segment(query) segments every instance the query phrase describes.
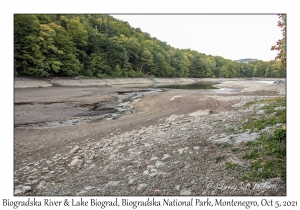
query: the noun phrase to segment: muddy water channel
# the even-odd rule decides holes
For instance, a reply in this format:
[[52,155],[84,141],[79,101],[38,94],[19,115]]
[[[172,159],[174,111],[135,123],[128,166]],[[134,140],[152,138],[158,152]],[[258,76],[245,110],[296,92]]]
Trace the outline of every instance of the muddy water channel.
[[150,85],[136,85],[132,86],[128,85],[124,87],[120,85],[112,87],[111,86],[97,87],[93,86],[83,87],[58,87],[36,88],[29,88],[15,89],[14,124],[15,127],[27,129],[37,129],[70,126],[102,121],[107,121],[116,119],[124,115],[128,115],[134,113],[134,104],[138,102],[144,96],[148,94],[161,92],[170,89],[199,89],[199,91],[211,91],[221,93],[230,93],[230,89],[217,89],[213,87],[214,83],[205,83],[158,83]]
[[[14,127],[29,129],[35,129],[48,128],[78,125],[101,121],[113,120],[118,118],[123,115],[127,115],[133,113],[133,105],[139,101],[144,96],[150,93],[164,91],[161,89],[130,89],[122,90],[122,88],[117,88],[116,90],[112,87],[108,88],[96,87],[88,87],[82,88],[74,87],[74,91],[81,92],[73,96],[69,91],[70,87],[50,87],[48,88],[32,88],[15,90],[14,119]],[[61,97],[64,95],[65,99]]]

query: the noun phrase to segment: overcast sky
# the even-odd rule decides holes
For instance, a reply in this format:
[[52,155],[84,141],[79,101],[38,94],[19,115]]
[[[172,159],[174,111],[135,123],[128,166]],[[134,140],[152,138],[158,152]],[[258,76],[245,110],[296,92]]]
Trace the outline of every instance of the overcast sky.
[[279,19],[277,15],[111,15],[120,20],[127,21],[133,28],[140,28],[143,32],[147,32],[153,37],[166,42],[170,45],[176,48],[183,49],[189,48],[205,54],[218,55],[228,59],[234,60],[246,58],[254,58],[262,60],[274,60],[277,53],[276,51],[271,51],[271,46],[275,44],[277,40],[282,37],[281,30],[277,25]]

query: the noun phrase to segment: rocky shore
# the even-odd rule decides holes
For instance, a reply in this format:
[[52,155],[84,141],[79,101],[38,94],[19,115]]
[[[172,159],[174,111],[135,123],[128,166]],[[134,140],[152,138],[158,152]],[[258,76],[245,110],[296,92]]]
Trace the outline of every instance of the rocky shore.
[[[260,117],[263,113],[261,109],[263,104],[248,107],[243,105],[249,102],[285,96],[285,81],[276,83],[242,80],[237,79],[228,81],[224,79],[217,87],[236,90],[232,93],[228,93],[193,90],[168,90],[146,94],[138,102],[131,104],[132,112],[117,119],[72,126],[37,129],[15,127],[14,141],[15,145],[14,156],[15,160],[14,183],[15,195],[68,195],[79,196],[90,195],[130,196],[157,195],[169,196],[176,195],[203,196],[220,195],[224,196],[241,195],[286,195],[286,186],[279,176],[259,182],[243,182],[238,178],[249,170],[250,161],[242,158],[246,150],[244,143],[248,141],[253,141],[265,132],[273,130],[284,125],[277,124],[263,131],[251,133],[242,131],[241,126],[250,117]],[[91,80],[70,80],[56,79],[52,81],[39,81],[28,79],[15,79],[15,88],[38,87],[44,87],[56,85],[63,86],[82,86],[107,85],[113,87],[104,87],[100,89],[100,93],[91,91],[86,95],[65,97],[60,103],[79,104],[83,103],[92,105],[102,100],[103,104],[116,104],[120,99],[115,94],[121,90],[117,86],[124,84],[162,82],[167,83],[178,79],[147,79]],[[32,106],[40,104],[45,100],[57,102],[58,97],[41,99],[37,96],[22,98],[16,93],[15,101],[21,101],[25,102],[34,101]],[[122,101],[126,94],[142,91],[141,89],[123,89]],[[240,170],[230,170],[225,166],[229,163],[237,165]],[[196,81],[193,79],[179,79],[179,82]],[[231,147],[219,147],[224,143],[229,143]]]
[[[34,78],[28,78],[18,77],[20,78],[15,78],[14,83],[14,88],[23,88],[40,87],[63,86],[104,86],[106,85],[123,86],[135,84],[144,85],[148,85],[156,83],[177,83],[186,82],[188,83],[205,81],[212,82],[216,82],[225,81],[229,79],[224,79],[202,78],[126,78],[104,79],[81,79],[80,77],[68,78],[59,78],[61,77],[55,78],[44,79],[42,78],[38,79]],[[229,80],[240,80],[235,78]]]

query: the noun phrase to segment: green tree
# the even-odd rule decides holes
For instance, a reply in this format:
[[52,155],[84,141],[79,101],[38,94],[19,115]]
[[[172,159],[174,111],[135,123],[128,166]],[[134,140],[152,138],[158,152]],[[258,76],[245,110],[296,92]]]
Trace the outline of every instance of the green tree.
[[[80,23],[80,19],[77,15],[77,17],[72,18],[68,21],[67,26],[67,30],[66,30],[69,36],[71,37],[74,44],[77,49],[76,53],[76,57],[79,59],[80,63],[85,64],[87,60],[85,59],[87,56],[85,48],[87,46],[88,42],[88,33],[81,22]],[[82,72],[84,72],[84,64],[81,69]]]
[[130,63],[129,64],[129,59],[126,48],[123,48],[123,54],[121,68],[122,69],[122,73],[121,75],[125,77],[127,77],[127,72],[132,69]]
[[[27,74],[27,72],[31,72],[33,71],[28,69],[34,68],[34,61],[35,59],[33,54],[33,50],[28,46],[33,45],[30,40],[36,40],[39,34],[40,28],[40,24],[38,18],[34,15],[21,15],[18,14],[14,15],[14,68],[15,74]],[[30,38],[27,36],[31,36]],[[35,47],[37,46],[33,46],[31,47]]]
[[72,39],[75,45],[78,49],[83,49],[87,44],[88,39],[88,35],[87,31],[84,27],[80,21],[79,17],[75,17],[68,21],[67,28],[67,32],[68,34]]
[[214,58],[212,57],[208,57],[204,59],[205,71],[206,69],[205,73],[205,77],[215,77],[214,73],[216,68],[216,62]]
[[254,76],[257,77],[264,77],[266,73],[267,65],[268,67],[268,62],[262,61],[258,61],[254,63],[255,65],[254,72]]
[[200,55],[198,54],[197,54],[192,58],[190,68],[190,77],[204,77],[204,73],[203,69],[204,69],[203,65],[201,61]]
[[283,66],[285,67],[286,65],[286,14],[280,14],[278,15],[280,20],[278,22],[278,27],[280,27],[282,32],[282,36],[284,36],[275,43],[277,44],[273,46],[272,45],[271,50],[275,50],[279,52],[278,53],[275,59],[278,60],[280,60]]
[[140,72],[144,72],[145,70],[149,70],[149,68],[147,68],[147,64],[148,66],[152,66],[153,62],[153,56],[149,50],[148,49],[144,49],[144,50],[141,55],[141,59],[142,63],[141,62]]

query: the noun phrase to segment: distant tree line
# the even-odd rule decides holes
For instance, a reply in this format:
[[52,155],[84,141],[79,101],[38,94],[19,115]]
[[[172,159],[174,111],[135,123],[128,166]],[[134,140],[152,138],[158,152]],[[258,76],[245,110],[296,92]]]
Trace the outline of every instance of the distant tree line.
[[207,55],[190,49],[177,49],[143,31],[138,28],[133,28],[126,22],[118,20],[109,15],[99,14],[95,15],[69,14],[50,15],[28,14],[14,14],[14,76],[21,76],[45,77],[56,76],[80,76],[104,78],[123,77],[142,77],[146,76],[163,77],[209,77],[218,78],[222,77],[226,78],[241,77],[285,77],[285,67],[281,66],[279,61],[257,61],[249,63],[240,63],[218,56]]

